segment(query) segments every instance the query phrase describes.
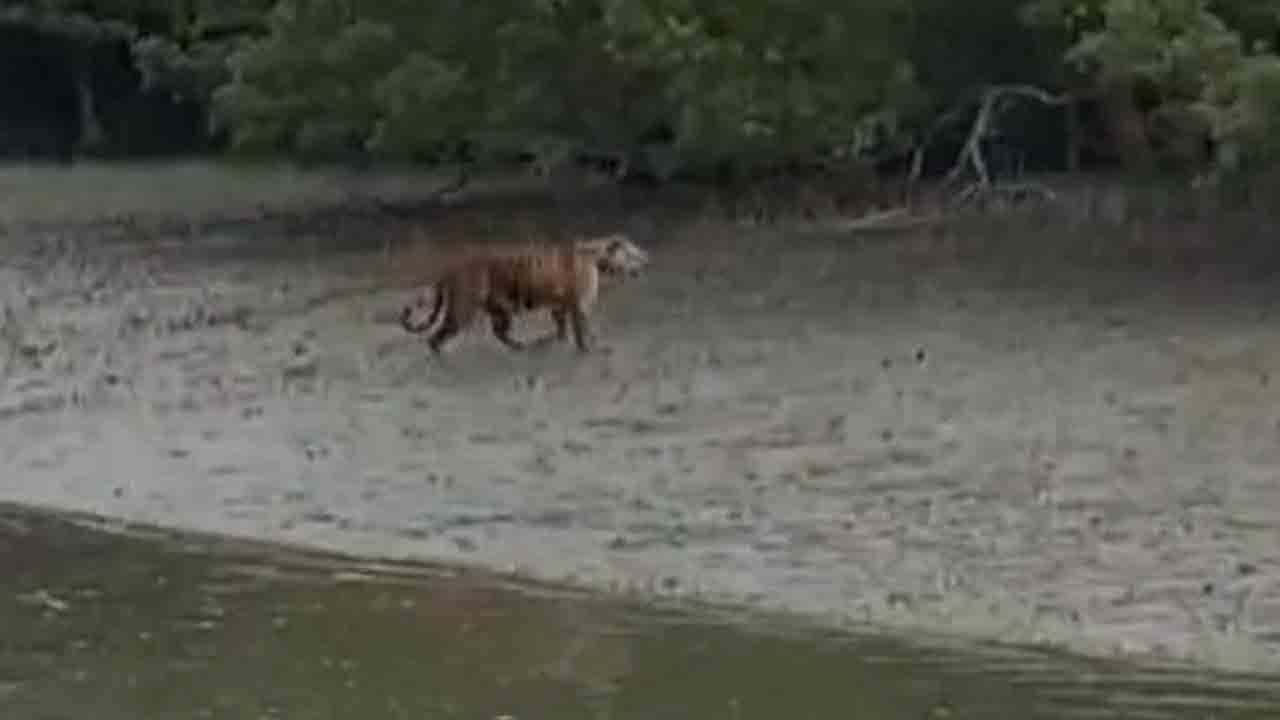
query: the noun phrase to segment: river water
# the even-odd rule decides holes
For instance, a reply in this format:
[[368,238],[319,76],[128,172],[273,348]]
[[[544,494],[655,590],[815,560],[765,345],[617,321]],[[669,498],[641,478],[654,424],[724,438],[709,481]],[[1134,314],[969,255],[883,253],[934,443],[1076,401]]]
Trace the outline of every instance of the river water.
[[436,569],[383,565],[153,530],[106,531],[83,519],[59,518],[6,507],[0,513],[0,715],[13,720],[322,719],[531,718],[724,718],[856,718],[860,720],[957,720],[968,718],[1272,719],[1280,716],[1280,678],[1212,675],[1188,670],[1104,664],[1030,651],[955,646],[869,634],[849,634],[794,627],[781,621],[703,610],[664,609]]

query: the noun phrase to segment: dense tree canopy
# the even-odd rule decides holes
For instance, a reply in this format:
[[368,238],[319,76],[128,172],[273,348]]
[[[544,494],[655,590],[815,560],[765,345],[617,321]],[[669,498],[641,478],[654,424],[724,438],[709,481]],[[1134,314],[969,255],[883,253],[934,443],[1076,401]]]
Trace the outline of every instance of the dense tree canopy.
[[[767,0],[433,0],[38,0],[13,4],[0,31],[23,41],[1,49],[11,92],[0,100],[0,121],[9,137],[43,113],[67,117],[62,145],[111,147],[131,150],[125,137],[141,115],[183,126],[198,116],[198,131],[168,128],[171,145],[344,161],[377,159],[418,162],[485,161],[531,155],[546,160],[577,152],[611,153],[662,175],[849,163],[888,163],[910,157],[925,142],[948,150],[928,155],[947,165],[966,138],[986,88],[1017,85],[1066,101],[1047,105],[1031,94],[1010,94],[982,142],[1014,144],[1028,167],[1054,168],[1082,160],[1177,172],[1239,171],[1268,166],[1276,160],[1280,111],[1280,0]],[[60,75],[43,106],[16,89],[40,67]]]

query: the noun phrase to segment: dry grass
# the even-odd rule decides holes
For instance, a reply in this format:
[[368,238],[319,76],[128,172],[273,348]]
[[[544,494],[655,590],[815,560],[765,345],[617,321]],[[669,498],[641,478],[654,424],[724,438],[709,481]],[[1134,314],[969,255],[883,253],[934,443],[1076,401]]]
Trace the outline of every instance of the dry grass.
[[114,164],[88,163],[67,167],[30,165],[0,167],[0,223],[7,225],[89,222],[127,218],[186,218],[197,219],[250,217],[266,212],[296,211],[342,204],[366,195],[394,201],[430,193],[445,182],[443,174],[383,171],[366,173],[337,170],[311,170],[280,164],[245,165],[204,161]]

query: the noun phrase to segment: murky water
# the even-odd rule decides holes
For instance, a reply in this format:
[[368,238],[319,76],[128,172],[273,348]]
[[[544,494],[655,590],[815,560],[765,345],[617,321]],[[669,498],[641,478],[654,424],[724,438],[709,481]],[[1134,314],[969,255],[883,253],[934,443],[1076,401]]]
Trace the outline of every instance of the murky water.
[[216,718],[257,719],[500,718],[857,718],[861,720],[932,720],[972,718],[1272,718],[1280,716],[1280,678],[1204,676],[1187,672],[1106,666],[1028,652],[943,649],[886,638],[800,631],[684,612],[646,610],[609,601],[418,569],[375,566],[164,533],[102,533],[80,523],[7,509],[0,516],[0,717],[25,720]]

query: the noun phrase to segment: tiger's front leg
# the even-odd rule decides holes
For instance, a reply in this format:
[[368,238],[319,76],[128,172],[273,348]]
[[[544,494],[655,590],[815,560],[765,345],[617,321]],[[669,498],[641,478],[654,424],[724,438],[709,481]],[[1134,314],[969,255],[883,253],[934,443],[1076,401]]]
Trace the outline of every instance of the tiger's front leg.
[[555,325],[554,331],[541,336],[534,340],[532,344],[537,347],[542,347],[548,345],[553,342],[563,342],[568,340],[568,310],[561,307],[552,307],[550,311],[551,317]]
[[589,324],[587,313],[579,303],[575,303],[569,310],[569,316],[572,326],[575,344],[580,353],[585,354],[590,352],[595,339]]

